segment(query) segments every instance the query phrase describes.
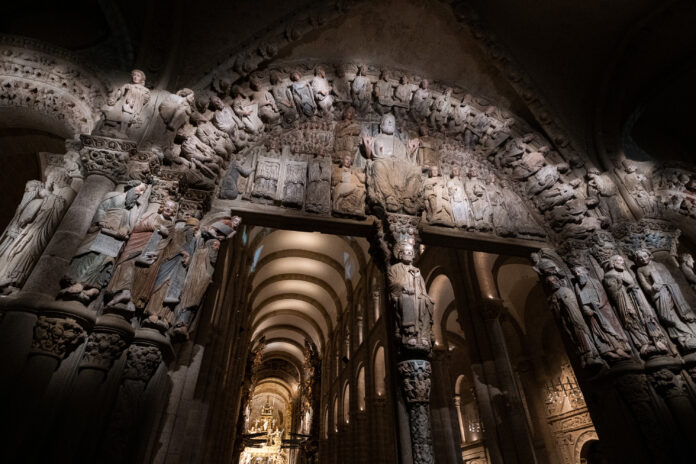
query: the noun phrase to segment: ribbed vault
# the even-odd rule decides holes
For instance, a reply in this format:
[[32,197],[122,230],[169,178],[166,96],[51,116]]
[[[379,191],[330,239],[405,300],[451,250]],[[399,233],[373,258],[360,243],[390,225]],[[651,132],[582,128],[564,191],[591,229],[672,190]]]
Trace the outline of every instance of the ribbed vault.
[[313,342],[321,356],[330,340],[342,313],[351,303],[354,291],[369,260],[367,241],[363,238],[337,236],[318,233],[278,230],[260,227],[253,227],[246,230],[247,244],[251,258],[246,279],[247,285],[247,302],[251,332],[251,348],[256,349],[263,340],[263,365],[257,374],[257,384],[271,389],[273,385],[287,393],[292,394],[292,386],[300,383],[306,341]]

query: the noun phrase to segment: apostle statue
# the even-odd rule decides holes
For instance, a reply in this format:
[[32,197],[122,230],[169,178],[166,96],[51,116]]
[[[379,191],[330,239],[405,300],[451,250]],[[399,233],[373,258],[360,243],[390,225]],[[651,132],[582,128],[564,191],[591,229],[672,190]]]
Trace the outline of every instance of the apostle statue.
[[413,265],[414,253],[414,245],[407,241],[400,241],[394,247],[394,255],[399,261],[388,269],[388,280],[390,288],[390,297],[396,309],[397,331],[397,336],[406,348],[415,348],[430,349],[432,341],[432,312],[434,303],[427,293],[425,282],[418,268]]
[[353,159],[353,155],[345,152],[339,166],[333,168],[332,177],[332,208],[335,213],[363,217],[365,216],[365,200],[366,196],[365,181],[365,174],[362,170],[352,167]]
[[662,332],[656,317],[640,288],[631,274],[627,269],[623,257],[619,255],[613,255],[605,265],[604,285],[626,332],[642,357],[647,357],[657,354],[663,354],[668,352],[667,341]]
[[413,94],[411,102],[411,112],[414,119],[419,122],[425,119],[429,116],[432,103],[432,99],[429,87],[429,81],[425,79],[421,81],[421,82],[418,88]]
[[351,106],[347,106],[344,111],[342,120],[337,122],[334,131],[334,149],[333,160],[339,162],[344,159],[345,154],[353,157],[357,154],[361,139],[361,134],[362,130],[360,124],[355,121],[356,110]]
[[57,296],[62,299],[77,300],[86,304],[96,297],[109,280],[112,273],[114,264],[137,219],[140,212],[139,200],[147,188],[146,184],[138,181],[125,186],[125,192],[111,192],[105,195],[96,211],[86,237],[78,249],[61,281],[63,288]]
[[315,70],[315,76],[312,80],[310,85],[313,93],[316,104],[324,115],[329,115],[333,110],[333,96],[331,92],[331,87],[326,77],[324,67],[318,66]]
[[366,65],[360,65],[356,76],[351,85],[351,90],[353,105],[360,114],[366,114],[369,110],[372,98],[373,86],[367,74],[368,69]]
[[576,349],[578,357],[583,368],[602,365],[603,363],[594,344],[591,331],[586,324],[575,294],[573,290],[569,288],[559,276],[555,275],[546,275],[545,282],[550,294],[549,301],[567,336],[570,340],[572,346]]
[[274,98],[271,92],[264,88],[259,80],[257,76],[252,76],[249,80],[250,86],[252,90],[252,101],[258,105],[258,114],[262,121],[268,124],[274,124],[280,119],[280,113],[278,109]]
[[452,207],[452,212],[456,226],[460,228],[467,229],[471,229],[471,206],[461,179],[461,170],[459,166],[453,166],[447,185],[448,193]]
[[281,75],[278,71],[271,71],[270,76],[270,82],[272,86],[271,93],[275,101],[276,106],[281,115],[282,120],[285,124],[289,124],[297,119],[297,112],[291,91]]
[[264,127],[264,123],[259,117],[259,107],[257,102],[252,102],[245,94],[240,86],[234,85],[231,90],[231,96],[233,100],[232,108],[237,117],[241,122],[240,128],[251,134],[258,134]]
[[204,230],[196,245],[195,250],[188,266],[179,301],[175,309],[175,319],[172,334],[175,341],[183,341],[188,339],[191,326],[207,289],[211,283],[221,241],[232,238],[241,222],[241,218],[236,216],[231,219],[222,219],[215,222],[209,227]]
[[426,220],[431,224],[435,225],[454,226],[454,219],[449,194],[445,180],[440,176],[438,166],[435,165],[430,167],[429,174],[429,178],[424,181],[423,186],[423,195],[425,203]]
[[107,287],[105,301],[107,307],[115,307],[119,305],[133,305],[142,308],[150,290],[147,285],[144,268],[152,264],[157,257],[156,252],[157,245],[168,236],[170,228],[176,215],[178,206],[173,200],[166,200],[160,210],[147,214],[140,218],[134,227],[124,248],[116,263],[113,275]]
[[696,333],[694,332],[696,316],[685,299],[678,285],[665,265],[653,260],[652,254],[646,249],[639,249],[635,253],[638,281],[645,292],[651,299],[659,319],[665,329],[672,340],[682,351],[689,352],[696,350]]
[[316,105],[313,93],[309,83],[302,79],[300,74],[297,70],[291,73],[290,78],[292,82],[290,86],[291,92],[296,106],[299,113],[309,118],[311,118],[316,113]]
[[589,168],[586,175],[587,181],[587,196],[594,199],[602,216],[613,223],[615,223],[625,217],[622,207],[620,203],[616,186],[612,180],[607,174],[603,174],[596,168]]
[[680,268],[686,279],[689,283],[692,289],[696,290],[696,272],[694,269],[694,260],[693,256],[689,253],[683,253],[680,257],[679,261],[680,265]]
[[242,162],[242,160],[237,157],[233,157],[224,176],[221,181],[219,197],[223,199],[236,199],[240,193],[238,187],[239,177],[248,178],[254,170],[249,167],[245,167]]
[[179,302],[187,267],[199,243],[200,236],[198,219],[190,217],[185,221],[179,221],[169,230],[168,237],[158,247],[156,262],[151,265],[147,275],[148,280],[154,277],[145,308],[145,315],[147,319],[143,323],[163,331],[169,328],[174,320],[173,309]]
[[485,182],[479,176],[479,171],[475,166],[469,169],[467,182],[465,184],[465,188],[471,207],[471,211],[472,225],[475,230],[485,232],[491,231],[493,226],[491,217],[492,213],[491,205],[488,200],[487,190]]
[[73,198],[75,193],[70,187],[71,179],[63,169],[53,169],[48,172],[46,183],[36,180],[27,181],[24,194],[14,216],[0,238],[0,292],[7,294],[17,291],[24,283],[36,262],[40,257]]
[[105,135],[109,135],[117,137],[128,137],[130,129],[141,125],[140,113],[150,100],[151,95],[150,90],[145,87],[146,77],[144,72],[137,69],[131,70],[131,82],[122,86],[110,95],[107,101],[107,105],[102,109],[102,117],[101,126],[98,131]]
[[168,98],[158,107],[159,113],[168,130],[175,133],[188,122],[193,110],[193,106],[195,98],[194,92],[191,89],[185,88],[180,90],[174,95],[170,94]]
[[619,322],[615,315],[602,285],[595,277],[591,276],[584,266],[578,265],[571,268],[575,279],[575,291],[581,306],[581,309],[592,335],[596,348],[601,356],[610,360],[617,360],[630,358],[631,349]]
[[452,89],[448,87],[440,96],[436,97],[432,105],[432,111],[430,115],[430,121],[433,126],[439,129],[445,128],[447,125],[451,109],[451,99]]
[[375,107],[378,113],[381,114],[389,113],[394,105],[394,88],[390,80],[390,73],[387,69],[381,71],[380,79],[374,84]]
[[395,134],[395,117],[391,114],[382,115],[380,126],[380,132],[376,137],[363,136],[363,145],[367,156],[372,160],[368,165],[368,183],[370,198],[381,205],[389,212],[398,212],[402,209],[408,213],[413,214],[418,212],[420,204],[420,193],[422,181],[420,169],[414,161],[414,156],[418,146],[418,139],[410,140],[408,148]]

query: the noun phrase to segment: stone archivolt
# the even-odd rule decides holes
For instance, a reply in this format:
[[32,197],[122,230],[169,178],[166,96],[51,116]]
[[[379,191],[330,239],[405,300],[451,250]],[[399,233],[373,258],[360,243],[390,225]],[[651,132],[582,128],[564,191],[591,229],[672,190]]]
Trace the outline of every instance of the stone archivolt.
[[99,108],[105,102],[106,86],[87,69],[75,63],[72,57],[62,56],[60,52],[27,39],[3,35],[0,39],[0,106],[25,108],[42,113],[50,117],[64,122],[73,133],[89,133],[99,119]]

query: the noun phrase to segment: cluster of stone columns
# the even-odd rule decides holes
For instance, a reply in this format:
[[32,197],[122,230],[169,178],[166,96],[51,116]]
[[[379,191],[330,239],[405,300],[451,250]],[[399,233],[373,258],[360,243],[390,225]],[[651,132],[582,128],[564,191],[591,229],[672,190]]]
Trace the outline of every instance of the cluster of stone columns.
[[543,250],[535,257],[537,270],[545,282],[551,305],[556,315],[594,423],[605,448],[617,462],[691,462],[696,452],[692,438],[696,432],[696,390],[695,377],[696,355],[693,344],[693,294],[679,268],[677,257],[679,231],[663,221],[643,220],[636,223],[622,224],[584,240],[567,240],[555,250]]

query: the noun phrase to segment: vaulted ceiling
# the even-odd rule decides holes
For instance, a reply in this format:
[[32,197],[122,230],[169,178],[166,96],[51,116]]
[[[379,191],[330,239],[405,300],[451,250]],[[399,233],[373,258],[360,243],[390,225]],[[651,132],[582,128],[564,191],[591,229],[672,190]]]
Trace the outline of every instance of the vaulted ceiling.
[[[316,233],[279,230],[256,227],[249,232],[249,244],[253,257],[249,272],[247,301],[250,314],[252,337],[252,346],[256,346],[263,336],[265,343],[263,353],[264,367],[259,373],[259,379],[273,379],[291,386],[293,376],[297,382],[304,359],[303,352],[306,340],[315,344],[321,356],[342,314],[351,302],[354,291],[369,260],[368,245],[366,239]],[[287,364],[296,367],[294,372]]]

